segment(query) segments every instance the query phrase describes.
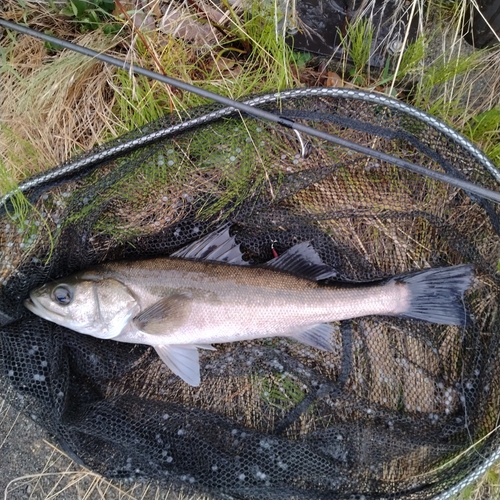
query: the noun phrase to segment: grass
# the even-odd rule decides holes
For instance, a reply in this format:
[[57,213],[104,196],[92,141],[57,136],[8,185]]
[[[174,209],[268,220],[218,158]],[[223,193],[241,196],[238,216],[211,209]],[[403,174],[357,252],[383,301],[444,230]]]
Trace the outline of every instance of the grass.
[[254,383],[261,387],[261,397],[264,402],[271,407],[281,410],[291,410],[301,403],[306,396],[306,394],[301,385],[290,378],[282,375],[278,376],[275,376],[263,378],[259,381],[255,381]]
[[373,41],[375,28],[370,18],[364,18],[348,25],[345,35],[340,35],[341,43],[345,49],[345,53],[350,57],[353,66],[349,72],[354,84],[364,86],[369,78],[369,64]]
[[475,142],[481,142],[485,153],[496,165],[500,165],[500,109],[496,107],[479,113],[475,114],[464,127],[468,136]]
[[[462,39],[457,26],[465,12],[466,1],[446,2],[432,1],[424,7],[412,1],[420,11],[421,18],[435,28],[433,32],[419,30],[415,41],[408,43],[404,50],[391,55],[392,63],[379,71],[370,70],[368,65],[369,55],[368,46],[373,43],[374,27],[368,18],[350,25],[342,42],[346,53],[352,62],[347,75],[351,82],[362,87],[375,89],[407,100],[416,107],[424,110],[451,125],[476,143],[498,164],[498,149],[494,149],[493,142],[499,143],[500,124],[498,120],[498,94],[494,91],[500,76],[499,47],[473,51]],[[484,128],[477,128],[478,121],[487,120],[488,126]],[[480,92],[483,88],[489,91]]]
[[[0,132],[0,192],[5,193],[15,187],[15,182],[67,160],[70,156],[151,121],[168,112],[186,115],[192,107],[207,102],[199,97],[102,64],[26,37],[16,37],[8,32],[0,47],[2,90],[0,98],[2,120]],[[13,20],[27,18],[58,36],[75,40],[94,49],[111,52],[127,60],[236,99],[258,92],[273,92],[322,79],[324,71],[315,65],[315,60],[293,52],[285,43],[275,21],[282,15],[272,7],[265,7],[254,1],[244,12],[226,3],[205,5],[203,9],[183,11],[169,30],[162,26],[158,15],[154,28],[136,26],[141,19],[124,4],[112,10],[109,4],[89,7],[79,0],[72,0],[62,17],[56,5],[49,9],[36,2],[20,3],[10,0],[5,11]],[[421,2],[411,1],[411,8],[422,10],[422,18],[437,27],[432,34],[422,26],[416,40],[391,56],[389,64],[378,72],[368,65],[375,27],[369,18],[349,25],[342,42],[350,62],[332,69],[341,74],[340,84],[375,90],[404,99],[450,124],[472,140],[500,166],[500,112],[495,91],[472,92],[483,85],[495,89],[500,81],[499,48],[472,52],[460,38],[457,26],[467,2],[461,0],[451,4],[432,0],[424,8]],[[220,151],[207,149],[205,137],[200,137],[200,144],[190,144],[190,154],[202,160],[199,166],[181,160],[186,145],[176,150],[174,159],[183,165],[175,180],[181,187],[201,168],[212,174],[198,182],[209,182],[217,194],[223,193],[218,205],[207,207],[207,215],[213,215],[230,200],[242,199],[267,181],[266,157],[259,166],[242,162],[239,174],[216,170]],[[71,465],[59,449],[53,455],[40,475],[16,479],[9,487],[9,492],[30,482],[36,490],[42,477],[55,477],[50,490],[41,492],[47,498],[64,497],[71,488],[98,497],[115,487],[87,471],[64,470]],[[278,410],[288,410],[303,399],[304,392],[294,384],[284,385],[271,379],[262,381],[256,397]],[[499,467],[494,467],[476,484],[465,489],[458,499],[493,498],[499,494]],[[155,183],[155,169],[150,169],[151,177],[144,179],[144,199],[134,201],[124,188],[123,203],[137,203],[137,211],[150,204],[147,194]],[[378,244],[397,245],[402,239],[381,222],[371,229],[379,235],[375,240]],[[24,198],[16,195],[13,219],[22,225],[28,221],[31,208]],[[194,194],[180,190],[164,194],[168,200]],[[124,490],[121,498],[142,498],[132,491]],[[118,220],[111,217],[102,228],[105,233]],[[171,207],[165,204],[161,217],[172,217]],[[426,258],[426,247],[422,244],[422,255],[408,257],[419,261]],[[159,1],[148,4],[153,17]],[[188,27],[194,35],[174,36],[182,31],[189,33]],[[360,228],[352,228],[352,238],[357,236]],[[366,248],[366,253],[377,254],[377,249]],[[144,213],[144,221],[149,220],[151,213]]]
[[[155,32],[147,44],[138,39],[135,47],[128,47],[132,62],[148,67],[151,59],[160,62],[162,73],[234,99],[239,99],[252,93],[276,91],[293,86],[293,78],[290,67],[292,59],[292,52],[281,37],[275,37],[274,26],[270,21],[273,13],[272,9],[258,9],[258,4],[254,3],[251,9],[240,18],[229,8],[230,14],[222,34],[218,34],[215,47],[192,47],[187,40]],[[180,92],[158,83],[139,76],[131,76],[127,73],[118,72],[111,83],[117,99],[112,111],[120,118],[124,131],[144,124],[162,115],[168,110],[179,113],[184,113],[192,107],[209,102],[195,94]]]

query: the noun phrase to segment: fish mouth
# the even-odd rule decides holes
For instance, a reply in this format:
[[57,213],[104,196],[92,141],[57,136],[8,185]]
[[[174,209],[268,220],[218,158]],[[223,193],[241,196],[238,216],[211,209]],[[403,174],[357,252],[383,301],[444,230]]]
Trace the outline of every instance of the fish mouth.
[[29,298],[25,299],[24,303],[23,303],[26,308],[33,313],[39,315],[44,311],[36,301],[35,302],[31,296]]
[[36,309],[36,305],[34,301],[33,301],[31,297],[28,297],[28,298],[24,300],[24,306],[29,310],[33,312],[34,309]]
[[53,321],[52,317],[54,313],[51,313],[49,316],[47,309],[41,304],[30,294],[29,298],[25,299],[24,305],[29,311],[38,316],[49,321]]
[[35,305],[35,303],[30,295],[24,302],[25,304],[29,304],[31,306]]

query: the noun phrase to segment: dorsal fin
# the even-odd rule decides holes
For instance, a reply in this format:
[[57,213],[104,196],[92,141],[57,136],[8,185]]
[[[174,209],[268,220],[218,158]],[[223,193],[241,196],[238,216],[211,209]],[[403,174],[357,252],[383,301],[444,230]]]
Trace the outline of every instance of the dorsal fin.
[[[243,259],[240,245],[236,243],[235,238],[229,234],[230,224],[226,223],[215,231],[173,253],[171,257],[177,258],[203,260],[222,262],[237,265],[250,265]],[[316,281],[339,277],[339,272],[323,263],[310,241],[297,244],[290,248],[280,256],[267,262],[264,266],[298,275]]]
[[289,249],[281,255],[267,262],[264,266],[287,272],[309,279],[318,281],[330,278],[338,278],[339,274],[336,270],[324,264],[320,257],[309,241],[297,244]]
[[234,237],[229,235],[230,224],[227,223],[211,233],[173,253],[170,257],[189,259],[205,260],[223,262],[238,265],[249,265],[243,259],[239,244],[237,244]]

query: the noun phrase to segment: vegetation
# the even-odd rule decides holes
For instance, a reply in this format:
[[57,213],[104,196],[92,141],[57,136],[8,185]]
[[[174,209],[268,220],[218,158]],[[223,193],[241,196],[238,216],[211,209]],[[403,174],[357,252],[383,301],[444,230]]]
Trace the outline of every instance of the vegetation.
[[[165,2],[154,0],[137,9],[125,0],[70,0],[67,4],[6,0],[5,17],[18,22],[29,21],[30,25],[97,50],[113,52],[122,59],[236,99],[260,92],[274,92],[293,87],[320,84],[370,89],[400,98],[448,123],[478,145],[496,164],[500,166],[500,112],[497,89],[500,81],[499,49],[472,50],[461,40],[460,19],[467,4],[465,0],[450,2],[431,0],[424,6],[416,0],[410,2],[415,9],[421,9],[422,26],[415,39],[392,53],[382,69],[370,67],[370,56],[376,27],[370,18],[350,23],[340,37],[344,52],[343,60],[325,62],[306,54],[294,52],[283,37],[287,24],[294,24],[293,18],[280,12],[276,3],[247,2],[245,9],[237,9],[227,2],[204,4],[192,2],[191,9],[169,6],[165,11]],[[76,153],[86,150],[168,113],[187,115],[192,107],[207,102],[199,97],[97,62],[30,38],[7,32],[0,44],[1,113],[0,136],[0,193],[10,192],[20,180],[63,162]],[[262,397],[269,406],[288,409],[302,399],[303,392],[292,383],[271,380],[262,382]],[[229,199],[244,196],[265,179],[264,171],[248,170],[244,164],[239,178],[232,178],[225,172],[214,184],[217,188],[223,184]],[[494,467],[474,485],[464,489],[458,499],[493,498],[499,494],[499,467]],[[20,194],[15,196],[13,220],[23,224],[29,220],[30,205]],[[216,153],[205,155],[207,169],[217,162]]]

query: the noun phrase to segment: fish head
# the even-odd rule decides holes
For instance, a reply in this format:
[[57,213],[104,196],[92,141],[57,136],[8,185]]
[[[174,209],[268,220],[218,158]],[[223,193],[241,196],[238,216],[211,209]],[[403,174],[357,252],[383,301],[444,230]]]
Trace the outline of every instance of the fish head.
[[45,284],[31,291],[29,298],[23,303],[31,312],[47,320],[81,333],[104,339],[116,338],[140,310],[137,300],[126,285],[115,279],[98,277],[97,273],[84,272],[68,278]]

